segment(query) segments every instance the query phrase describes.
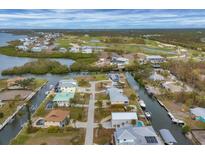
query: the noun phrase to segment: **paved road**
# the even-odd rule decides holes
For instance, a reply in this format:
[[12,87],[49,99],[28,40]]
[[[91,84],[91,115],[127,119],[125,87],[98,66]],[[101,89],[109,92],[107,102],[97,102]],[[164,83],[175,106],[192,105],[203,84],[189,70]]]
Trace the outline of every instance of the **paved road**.
[[90,99],[88,107],[88,116],[87,123],[86,134],[85,141],[85,145],[92,145],[93,143],[93,132],[94,122],[94,118],[95,102],[95,82],[90,82],[91,86],[91,92]]

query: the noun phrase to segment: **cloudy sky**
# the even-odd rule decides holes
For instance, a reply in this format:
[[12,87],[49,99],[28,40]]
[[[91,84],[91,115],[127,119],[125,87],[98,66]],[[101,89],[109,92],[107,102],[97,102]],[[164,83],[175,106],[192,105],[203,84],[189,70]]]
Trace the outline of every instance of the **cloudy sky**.
[[205,28],[205,10],[0,10],[0,28],[20,28],[24,29],[26,28],[45,29],[49,28],[60,29],[104,29],[116,29],[120,28],[124,29],[133,28],[167,28]]

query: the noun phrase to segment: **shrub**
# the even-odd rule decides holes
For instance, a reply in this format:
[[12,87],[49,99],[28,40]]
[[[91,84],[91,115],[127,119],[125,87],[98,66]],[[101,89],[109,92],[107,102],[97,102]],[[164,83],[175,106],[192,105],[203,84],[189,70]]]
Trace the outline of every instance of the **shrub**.
[[61,132],[61,129],[59,127],[55,126],[50,126],[47,130],[48,133],[56,133]]
[[3,118],[4,117],[4,113],[2,112],[0,112],[0,118]]
[[182,133],[185,134],[191,131],[191,130],[190,126],[186,125],[185,124],[182,128]]

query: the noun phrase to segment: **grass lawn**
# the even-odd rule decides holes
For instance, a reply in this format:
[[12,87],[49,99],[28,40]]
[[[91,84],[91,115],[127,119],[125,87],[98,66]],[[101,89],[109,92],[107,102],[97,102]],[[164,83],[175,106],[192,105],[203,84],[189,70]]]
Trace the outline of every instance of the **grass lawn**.
[[90,94],[86,93],[75,93],[73,101],[75,102],[73,102],[74,106],[76,104],[88,104],[90,99]]
[[11,144],[16,145],[38,145],[42,144],[55,145],[80,145],[84,144],[85,135],[85,131],[84,129],[68,128],[63,128],[58,130],[60,131],[53,133],[48,132],[48,129],[39,129],[37,132],[28,134],[26,130],[28,128],[24,127],[22,131],[16,138],[11,141]]
[[90,85],[89,80],[90,82],[89,77],[85,76],[87,77],[79,76],[75,78],[77,80],[78,86],[83,87],[90,87]]
[[71,107],[69,108],[70,112],[70,118],[78,121],[86,122],[87,120],[87,108],[75,107]]
[[5,102],[5,105],[4,103],[3,107],[0,108],[0,113],[3,113],[3,117],[1,118],[0,119],[0,124],[1,124],[10,116],[16,111],[17,107],[17,106],[22,105],[25,103],[22,101],[11,101],[9,102]]
[[95,97],[96,95],[96,100],[101,100],[99,101],[105,100],[109,100],[109,96],[104,92],[102,93],[96,93]]
[[44,79],[35,79],[33,84],[28,87],[32,89],[32,90],[36,90],[35,89],[40,87],[41,86],[48,81]]
[[108,80],[108,76],[105,74],[95,74],[97,75],[93,75],[93,80],[97,81],[104,80]]
[[96,128],[94,130],[94,143],[96,144],[103,145],[107,144],[106,145],[111,143],[112,139],[112,136],[115,130],[113,129]]
[[52,95],[48,95],[42,102],[36,111],[33,116],[36,117],[43,117],[50,111],[46,111],[45,109],[47,102],[51,101],[53,98],[53,96]]
[[112,106],[105,108],[96,108],[95,111],[95,122],[99,122],[103,119],[106,118],[106,117],[111,115],[111,112],[124,112],[126,111],[123,105],[112,105]]
[[0,79],[0,90],[3,89],[7,88],[7,80],[6,79],[2,79],[1,81]]

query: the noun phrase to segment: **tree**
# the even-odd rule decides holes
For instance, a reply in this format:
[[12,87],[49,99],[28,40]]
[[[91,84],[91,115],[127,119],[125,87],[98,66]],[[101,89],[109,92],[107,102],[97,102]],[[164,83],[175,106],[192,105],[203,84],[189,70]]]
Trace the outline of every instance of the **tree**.
[[190,126],[186,125],[182,127],[182,133],[185,134],[191,131],[191,130]]

